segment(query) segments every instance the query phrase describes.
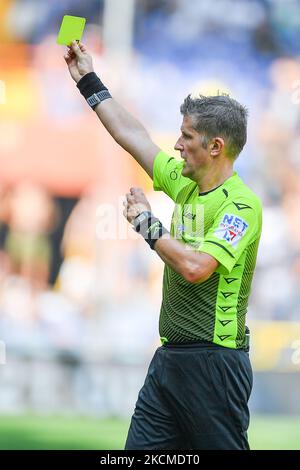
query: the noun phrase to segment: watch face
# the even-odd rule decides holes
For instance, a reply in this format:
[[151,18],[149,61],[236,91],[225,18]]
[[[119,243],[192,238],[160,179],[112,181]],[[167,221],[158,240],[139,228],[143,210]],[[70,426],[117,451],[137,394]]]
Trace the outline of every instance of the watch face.
[[148,219],[149,213],[148,211],[145,211],[143,212],[137,216],[134,220],[134,224],[136,227],[141,225],[144,221]]

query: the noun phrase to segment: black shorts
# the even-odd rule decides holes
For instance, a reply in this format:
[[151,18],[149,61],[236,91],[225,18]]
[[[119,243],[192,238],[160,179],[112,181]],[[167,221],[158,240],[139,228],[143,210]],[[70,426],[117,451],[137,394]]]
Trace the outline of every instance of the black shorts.
[[192,344],[190,345],[162,346],[157,349],[150,364],[145,382],[139,394],[126,441],[125,449],[157,450],[228,449],[249,450],[247,434],[249,423],[248,401],[252,387],[253,376],[248,352],[241,350],[235,350],[211,344]]

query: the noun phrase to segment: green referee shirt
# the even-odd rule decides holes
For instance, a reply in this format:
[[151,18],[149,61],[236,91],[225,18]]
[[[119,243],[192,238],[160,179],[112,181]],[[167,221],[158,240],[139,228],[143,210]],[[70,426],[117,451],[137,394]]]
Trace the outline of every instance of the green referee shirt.
[[230,348],[238,349],[246,347],[245,321],[250,291],[256,260],[262,224],[262,211],[260,199],[245,185],[236,172],[221,185],[213,190],[201,194],[196,183],[181,175],[184,161],[179,161],[161,151],[154,160],[153,175],[154,189],[165,192],[176,203],[171,225],[171,235],[186,244],[186,248],[207,253],[212,256],[219,262],[219,266],[209,279],[201,283],[190,283],[165,264],[163,284],[163,296],[159,324],[160,336],[169,342],[209,341]]

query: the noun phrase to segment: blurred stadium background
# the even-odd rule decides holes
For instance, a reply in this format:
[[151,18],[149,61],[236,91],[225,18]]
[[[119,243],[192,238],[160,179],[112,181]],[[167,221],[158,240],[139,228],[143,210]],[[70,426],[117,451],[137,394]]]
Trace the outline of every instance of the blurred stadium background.
[[[128,155],[116,145],[84,102],[70,78],[63,59],[64,48],[55,43],[63,14],[87,17],[87,25],[83,39],[94,57],[95,68],[116,98],[142,120],[158,144],[171,152],[181,123],[179,107],[188,92],[210,94],[226,91],[250,108],[248,144],[236,164],[239,174],[262,198],[264,206],[264,227],[248,317],[252,338],[251,356],[255,374],[251,404],[252,416],[250,438],[253,449],[300,449],[300,217],[300,0],[214,0],[177,0],[0,0],[0,334],[2,358],[0,369],[0,448],[72,448],[117,449],[123,446],[131,413],[153,352],[158,345],[158,324],[163,264],[138,238],[122,236],[126,227],[121,215],[120,197],[133,185],[142,185],[147,191],[155,212],[166,224],[170,219],[172,204],[165,195],[152,193],[150,180]],[[108,231],[106,213],[115,224],[114,236]]]

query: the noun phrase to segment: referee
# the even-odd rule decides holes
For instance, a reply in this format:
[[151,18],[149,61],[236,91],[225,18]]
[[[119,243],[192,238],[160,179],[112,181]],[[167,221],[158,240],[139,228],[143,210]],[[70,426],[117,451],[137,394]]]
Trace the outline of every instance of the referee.
[[247,434],[249,422],[248,402],[252,387],[252,370],[249,358],[249,333],[245,320],[261,231],[262,213],[260,200],[244,183],[233,169],[234,162],[246,143],[247,111],[242,105],[227,96],[214,96],[185,99],[180,109],[183,119],[180,135],[175,145],[181,156],[180,161],[169,156],[154,144],[144,127],[115,101],[93,70],[92,59],[83,45],[73,42],[65,57],[71,75],[80,91],[113,138],[135,158],[153,180],[155,189],[164,192],[176,202],[170,233],[152,213],[150,205],[141,189],[133,187],[126,196],[124,215],[151,248],[156,251],[165,264],[162,305],[160,313],[159,328],[162,346],[157,349],[150,364],[145,382],[139,394],[126,442],[126,449],[160,450],[167,449],[249,449]]

